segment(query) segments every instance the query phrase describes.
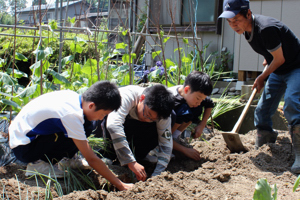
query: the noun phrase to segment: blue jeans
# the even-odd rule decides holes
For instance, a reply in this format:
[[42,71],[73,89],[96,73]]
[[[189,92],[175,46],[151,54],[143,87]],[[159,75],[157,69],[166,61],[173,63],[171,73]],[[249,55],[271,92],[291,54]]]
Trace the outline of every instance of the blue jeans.
[[264,130],[273,131],[272,126],[273,125],[271,117],[274,115],[278,107],[280,100],[285,93],[284,100],[285,104],[284,105],[284,115],[287,120],[289,125],[293,126],[299,124],[300,124],[300,67],[288,73],[283,75],[279,75],[272,73],[267,81],[260,99],[254,114],[254,124],[257,129]]

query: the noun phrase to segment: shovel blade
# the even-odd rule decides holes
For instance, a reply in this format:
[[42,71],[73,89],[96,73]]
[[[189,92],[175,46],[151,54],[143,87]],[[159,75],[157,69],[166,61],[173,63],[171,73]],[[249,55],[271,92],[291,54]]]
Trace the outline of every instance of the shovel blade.
[[231,132],[227,133],[222,133],[224,139],[227,145],[227,146],[232,153],[238,152],[236,153],[238,153],[242,151],[245,152],[247,152],[247,150],[242,143],[241,139],[240,138],[238,133],[234,133]]

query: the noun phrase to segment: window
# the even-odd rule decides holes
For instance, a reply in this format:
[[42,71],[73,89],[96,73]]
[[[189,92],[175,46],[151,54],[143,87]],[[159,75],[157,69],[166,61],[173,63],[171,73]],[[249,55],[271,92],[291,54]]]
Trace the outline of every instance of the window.
[[197,24],[214,24],[216,23],[217,13],[217,6],[218,0],[182,0],[182,24],[188,24],[192,21],[193,22],[195,21],[195,17],[194,13],[196,10],[196,16]]

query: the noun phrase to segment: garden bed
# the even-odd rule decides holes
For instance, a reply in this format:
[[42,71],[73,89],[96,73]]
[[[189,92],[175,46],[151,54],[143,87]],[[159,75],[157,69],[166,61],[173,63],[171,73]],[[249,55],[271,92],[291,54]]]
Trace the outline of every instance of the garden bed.
[[[299,199],[300,195],[300,187],[293,193],[293,187],[298,175],[290,173],[290,168],[294,161],[294,156],[291,151],[291,142],[290,137],[287,131],[279,131],[278,138],[276,144],[264,145],[258,150],[254,150],[255,137],[256,131],[250,131],[244,135],[240,135],[242,141],[249,150],[247,153],[236,153],[232,154],[227,148],[220,131],[215,131],[215,135],[211,138],[207,135],[207,141],[192,141],[192,144],[201,154],[202,159],[198,162],[187,159],[183,159],[178,155],[170,163],[166,171],[160,175],[149,179],[144,182],[137,182],[131,190],[119,192],[112,187],[108,188],[105,179],[95,173],[91,173],[90,176],[97,185],[98,190],[75,191],[59,198],[53,187],[51,189],[55,199],[163,199],[252,199],[256,183],[261,178],[266,178],[268,182],[272,185],[276,184],[278,189],[278,199]],[[45,185],[39,180],[39,190],[35,179],[25,179],[24,172],[19,170],[26,168],[14,164],[0,168],[1,184],[0,183],[1,197],[9,197],[9,199],[18,199],[28,197],[37,199],[39,191],[39,198],[44,200]],[[109,165],[110,169],[124,181],[133,181],[130,177],[128,169],[115,165]],[[148,173],[150,174],[154,167],[149,164]]]

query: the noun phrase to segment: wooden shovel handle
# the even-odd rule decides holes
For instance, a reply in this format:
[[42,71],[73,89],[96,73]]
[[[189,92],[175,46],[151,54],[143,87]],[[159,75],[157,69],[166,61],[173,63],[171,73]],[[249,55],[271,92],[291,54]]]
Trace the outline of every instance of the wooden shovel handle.
[[238,132],[245,117],[253,100],[257,91],[257,90],[258,89],[254,88],[250,97],[241,114],[237,122],[232,130],[233,133],[237,133]]

